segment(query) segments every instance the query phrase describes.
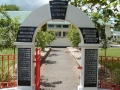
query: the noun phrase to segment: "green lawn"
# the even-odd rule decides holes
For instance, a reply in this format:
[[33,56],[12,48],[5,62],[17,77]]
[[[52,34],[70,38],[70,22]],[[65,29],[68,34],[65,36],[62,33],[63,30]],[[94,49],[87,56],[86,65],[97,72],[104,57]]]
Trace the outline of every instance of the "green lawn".
[[[106,55],[109,56],[115,56],[120,57],[120,48],[108,48],[107,51]],[[101,48],[99,48],[99,56],[104,56],[104,50],[101,50]]]
[[6,49],[0,50],[0,54],[14,54],[14,50],[10,48],[11,49]]
[[[120,48],[108,48],[107,51],[106,55],[107,53],[107,56],[116,56],[120,57]],[[12,49],[5,49],[1,51],[0,50],[0,54],[14,54],[14,50]],[[104,56],[104,50],[101,50],[101,48],[99,48],[99,56]]]
[[[8,75],[7,77],[8,73],[8,62],[7,57],[4,57],[4,60],[2,62],[2,56],[1,55],[8,54],[12,54],[13,55],[14,54],[14,50],[12,49],[5,49],[1,51],[0,49],[0,74],[2,73],[2,66],[4,69],[3,73],[4,71],[4,80],[7,81],[8,79]],[[9,67],[11,67],[13,65],[14,61],[15,60],[9,60]],[[1,74],[0,76],[0,82],[2,79]],[[3,62],[3,67],[2,65]]]

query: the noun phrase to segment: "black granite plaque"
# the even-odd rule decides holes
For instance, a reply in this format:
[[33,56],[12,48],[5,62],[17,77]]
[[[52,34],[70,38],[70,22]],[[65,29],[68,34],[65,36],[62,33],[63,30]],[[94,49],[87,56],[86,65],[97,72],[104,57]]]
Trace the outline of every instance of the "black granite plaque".
[[85,49],[85,65],[84,78],[84,87],[97,87],[97,69],[98,55],[98,50],[96,49]]
[[68,3],[68,1],[58,0],[52,0],[54,1],[49,1],[51,14],[51,18],[54,19],[60,19],[65,20],[66,14]]
[[18,48],[18,86],[31,86],[31,48]]
[[84,42],[84,43],[89,44],[98,44],[99,42],[99,37],[98,30],[95,28],[78,28],[80,29],[83,36]]
[[32,42],[33,37],[36,27],[20,27],[18,31],[17,38],[16,42],[17,41],[18,42]]

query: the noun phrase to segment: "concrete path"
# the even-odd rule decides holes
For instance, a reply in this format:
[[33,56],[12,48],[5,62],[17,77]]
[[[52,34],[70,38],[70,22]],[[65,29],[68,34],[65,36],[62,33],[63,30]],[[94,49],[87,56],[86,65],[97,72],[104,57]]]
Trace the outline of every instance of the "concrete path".
[[77,65],[70,55],[67,48],[52,48],[52,49],[49,55],[46,59],[44,63],[42,64],[41,69],[41,84],[40,88],[42,88],[39,90],[77,90],[77,88],[80,83],[79,78],[80,70],[76,68],[78,67]]

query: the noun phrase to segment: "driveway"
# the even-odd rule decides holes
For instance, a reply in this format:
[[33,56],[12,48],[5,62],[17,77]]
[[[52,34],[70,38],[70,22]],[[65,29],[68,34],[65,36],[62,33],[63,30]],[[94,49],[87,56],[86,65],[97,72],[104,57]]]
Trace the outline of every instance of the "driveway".
[[79,78],[80,71],[81,70],[77,69],[77,65],[70,55],[67,48],[52,48],[51,52],[50,53],[43,64],[42,63],[41,70],[41,84],[40,88],[42,88],[39,90],[77,90],[77,88],[80,83]]

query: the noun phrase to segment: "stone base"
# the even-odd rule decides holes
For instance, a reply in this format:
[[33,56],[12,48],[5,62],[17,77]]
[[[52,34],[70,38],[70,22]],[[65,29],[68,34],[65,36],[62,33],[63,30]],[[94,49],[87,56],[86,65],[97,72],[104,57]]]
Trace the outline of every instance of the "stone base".
[[19,87],[8,88],[4,88],[0,89],[1,90],[35,90],[35,87],[27,86],[17,86]]
[[83,86],[78,86],[78,90],[83,90]]
[[35,90],[35,87],[31,86],[19,86],[18,85],[17,90]]
[[18,90],[17,87],[12,87],[14,88],[4,88],[0,89],[1,90]]
[[78,90],[98,90],[98,88],[96,87],[88,87],[78,86]]

